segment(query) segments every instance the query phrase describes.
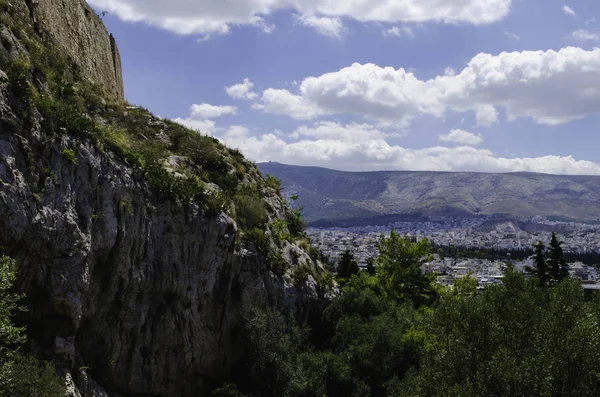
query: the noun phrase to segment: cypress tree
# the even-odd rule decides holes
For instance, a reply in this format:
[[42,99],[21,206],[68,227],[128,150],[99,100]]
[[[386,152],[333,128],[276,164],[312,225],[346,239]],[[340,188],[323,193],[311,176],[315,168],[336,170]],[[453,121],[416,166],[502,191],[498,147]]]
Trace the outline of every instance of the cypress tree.
[[553,231],[547,254],[547,261],[550,272],[553,279],[557,281],[560,281],[565,278],[569,275],[569,267],[564,257],[563,251],[561,246],[562,242],[559,241],[555,233]]
[[537,275],[539,279],[541,287],[547,285],[549,280],[549,271],[547,261],[546,263],[545,246],[542,241],[538,241],[534,246],[534,261],[535,269],[533,269],[533,273]]

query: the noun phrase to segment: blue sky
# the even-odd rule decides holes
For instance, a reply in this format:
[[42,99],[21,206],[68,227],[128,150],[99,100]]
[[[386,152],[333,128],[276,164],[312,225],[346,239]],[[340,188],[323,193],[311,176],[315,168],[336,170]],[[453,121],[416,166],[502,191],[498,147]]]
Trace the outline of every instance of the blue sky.
[[559,1],[507,0],[309,0],[201,0],[89,0],[98,12],[109,11],[103,20],[117,40],[122,59],[127,100],[241,149],[250,159],[353,170],[397,169],[500,172],[526,171],[568,174],[600,174],[600,48],[600,3],[586,0]]

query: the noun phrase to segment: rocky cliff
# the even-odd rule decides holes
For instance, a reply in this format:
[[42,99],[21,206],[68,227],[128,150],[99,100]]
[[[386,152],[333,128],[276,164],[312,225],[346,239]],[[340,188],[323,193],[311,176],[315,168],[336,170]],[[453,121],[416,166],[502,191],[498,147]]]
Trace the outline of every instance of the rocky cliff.
[[[305,253],[308,244],[293,226],[294,216],[280,196],[276,183],[264,180],[253,164],[215,140],[149,114],[146,110],[113,100],[122,96],[116,49],[95,15],[85,16],[90,8],[76,0],[39,1],[37,8],[26,2],[35,17],[23,14],[16,1],[1,4],[0,91],[0,247],[19,262],[17,289],[27,294],[28,313],[21,319],[28,327],[29,347],[37,356],[51,360],[73,380],[72,395],[184,396],[200,396],[230,376],[244,356],[244,319],[254,307],[270,307],[294,313],[301,321],[317,311],[331,285],[322,283],[328,276],[314,253]],[[86,52],[85,43],[97,40],[101,50]],[[106,99],[104,90],[92,82],[99,82],[113,93]]]
[[66,53],[75,64],[80,77],[102,86],[107,94],[111,99],[120,100],[124,99],[124,91],[120,55],[114,38],[108,31],[95,11],[83,0],[11,0],[5,2],[5,6],[13,17],[18,19],[21,26],[33,28],[43,41],[50,41]]

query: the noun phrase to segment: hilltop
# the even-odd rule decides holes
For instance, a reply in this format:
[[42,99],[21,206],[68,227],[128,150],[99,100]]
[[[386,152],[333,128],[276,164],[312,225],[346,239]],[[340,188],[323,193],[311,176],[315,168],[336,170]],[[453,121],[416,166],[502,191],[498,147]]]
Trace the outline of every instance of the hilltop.
[[467,217],[496,214],[506,218],[525,219],[540,216],[566,220],[585,221],[596,221],[600,219],[600,176],[576,176],[527,173],[506,173],[502,174],[461,172],[382,171],[366,172],[348,172],[316,167],[305,167],[269,162],[258,164],[258,168],[264,173],[273,175],[281,181],[286,196],[299,195],[298,204],[304,206],[304,216],[313,225],[381,224],[403,219],[411,219],[429,216],[448,216]]

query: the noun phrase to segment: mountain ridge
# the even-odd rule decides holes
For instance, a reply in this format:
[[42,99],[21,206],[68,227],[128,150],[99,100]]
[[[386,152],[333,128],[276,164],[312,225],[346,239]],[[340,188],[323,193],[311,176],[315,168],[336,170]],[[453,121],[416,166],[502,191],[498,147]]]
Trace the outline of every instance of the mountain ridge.
[[580,175],[560,175],[525,172],[497,173],[425,171],[367,171],[357,172],[333,170],[321,167],[297,166],[270,162],[257,164],[261,172],[273,175],[281,181],[286,196],[299,195],[298,204],[304,206],[304,215],[311,225],[332,224],[351,224],[355,221],[362,225],[372,219],[378,224],[391,218],[441,216],[454,216],[465,217],[485,215],[496,215],[519,219],[531,218],[537,215],[580,221],[597,221],[600,217],[600,176]]

